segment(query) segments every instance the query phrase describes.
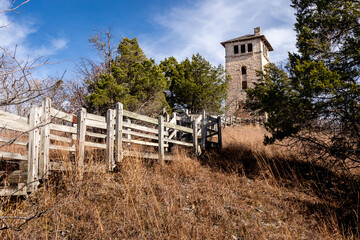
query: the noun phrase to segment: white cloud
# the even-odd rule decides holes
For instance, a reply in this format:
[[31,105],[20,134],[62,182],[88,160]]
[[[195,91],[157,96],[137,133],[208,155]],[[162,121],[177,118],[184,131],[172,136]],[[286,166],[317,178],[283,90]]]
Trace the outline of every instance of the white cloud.
[[[5,26],[0,29],[0,46],[7,49],[8,51],[12,51],[16,49],[17,55],[22,58],[35,58],[39,56],[44,56],[48,57],[55,54],[60,50],[66,47],[68,42],[65,38],[53,38],[47,41],[43,44],[39,46],[32,44],[29,40],[30,35],[37,32],[37,28],[34,22],[27,19],[29,21],[17,21],[20,19],[10,13],[0,13],[0,26]],[[10,0],[0,0],[0,11],[5,9],[10,6]]]
[[261,26],[268,39],[273,46],[275,50],[270,57],[273,62],[286,59],[288,50],[293,52],[295,44],[295,34],[293,30],[293,24],[295,21],[289,0],[260,0],[256,1],[248,0],[199,0],[190,5],[174,8],[162,15],[156,16],[154,21],[162,27],[163,31],[157,38],[153,36],[149,39],[143,38],[141,44],[146,54],[154,58],[159,61],[169,56],[174,56],[178,59],[183,59],[192,55],[198,52],[207,59],[214,64],[224,63],[224,50],[220,42],[247,34],[252,34],[254,27]]
[[56,54],[58,51],[59,50],[66,48],[68,43],[68,40],[64,38],[55,38],[57,39],[52,39],[50,42],[50,44],[44,45],[40,46],[42,47],[37,48],[34,54],[38,55],[39,56],[50,56]]
[[296,50],[295,44],[296,40],[296,35],[295,31],[290,28],[271,28],[264,31],[264,35],[266,35],[268,40],[272,45],[275,51],[271,53],[271,57],[274,62],[283,60],[287,57],[287,53],[290,52],[295,52]]

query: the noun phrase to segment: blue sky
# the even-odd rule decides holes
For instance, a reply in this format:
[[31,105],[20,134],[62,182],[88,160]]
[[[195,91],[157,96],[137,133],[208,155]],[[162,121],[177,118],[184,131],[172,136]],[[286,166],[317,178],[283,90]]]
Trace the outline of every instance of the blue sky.
[[[96,58],[96,54],[90,47],[88,41],[90,35],[97,31],[105,30],[111,25],[116,42],[120,41],[121,37],[137,37],[140,45],[147,56],[153,58],[158,62],[169,56],[175,56],[179,61],[198,52],[213,64],[224,64],[224,50],[220,42],[253,32],[254,27],[260,26],[274,48],[270,56],[271,61],[276,62],[286,59],[288,51],[295,51],[294,12],[290,5],[290,0],[191,0],[172,1],[158,0],[117,0],[33,0],[18,9],[19,14],[6,13],[0,14],[0,24],[7,24],[6,28],[0,29],[0,45],[7,48],[13,48],[17,45],[19,56],[26,57],[46,56],[53,62],[63,61],[58,64],[45,67],[40,74],[60,75],[67,69],[65,78],[76,78],[74,67],[81,57]],[[0,10],[5,8],[9,4],[9,0],[0,0]]]

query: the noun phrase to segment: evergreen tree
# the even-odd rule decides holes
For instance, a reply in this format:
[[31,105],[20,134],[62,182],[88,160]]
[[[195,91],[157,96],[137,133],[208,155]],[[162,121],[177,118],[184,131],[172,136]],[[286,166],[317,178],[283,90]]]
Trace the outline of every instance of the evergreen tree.
[[265,82],[259,84],[253,89],[248,89],[248,106],[253,109],[268,113],[269,118],[266,127],[273,135],[267,138],[266,142],[271,143],[288,137],[296,139],[318,151],[322,157],[331,157],[336,160],[360,162],[360,52],[360,3],[356,0],[347,1],[339,0],[328,1],[320,0],[292,0],[293,6],[296,11],[297,22],[295,26],[297,34],[297,43],[298,53],[289,54],[289,63],[284,71],[271,64],[263,74]]
[[199,113],[203,110],[212,113],[217,114],[222,112],[222,104],[226,97],[226,87],[227,87],[224,68],[220,65],[215,67],[198,54],[192,56],[192,60],[186,59],[180,63],[177,62],[175,58],[171,57],[161,62],[161,66],[169,85],[169,91],[167,97],[167,99],[171,107],[177,109],[187,109],[194,113]]
[[136,38],[132,39],[124,38],[120,43],[117,50],[117,55],[110,65],[111,69],[110,74],[104,72],[97,75],[96,80],[88,83],[88,89],[90,93],[87,97],[88,102],[93,106],[95,111],[104,114],[108,108],[114,108],[117,102],[123,103],[125,109],[148,115],[152,114],[156,115],[163,107],[167,106],[164,93],[166,86],[166,80],[160,68],[153,59],[147,59],[140,47]]

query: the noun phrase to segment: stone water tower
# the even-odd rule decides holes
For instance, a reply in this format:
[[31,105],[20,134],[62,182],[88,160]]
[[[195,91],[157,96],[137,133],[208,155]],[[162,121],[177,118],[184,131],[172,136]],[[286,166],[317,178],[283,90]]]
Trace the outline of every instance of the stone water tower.
[[229,116],[247,114],[242,109],[246,100],[246,94],[245,89],[253,87],[255,82],[260,78],[256,76],[256,71],[263,70],[265,65],[269,62],[269,52],[274,50],[263,34],[260,27],[256,27],[254,30],[254,34],[250,34],[229,40],[221,43],[225,47],[226,70],[231,77],[228,86],[228,95],[226,102],[228,109],[227,115]]

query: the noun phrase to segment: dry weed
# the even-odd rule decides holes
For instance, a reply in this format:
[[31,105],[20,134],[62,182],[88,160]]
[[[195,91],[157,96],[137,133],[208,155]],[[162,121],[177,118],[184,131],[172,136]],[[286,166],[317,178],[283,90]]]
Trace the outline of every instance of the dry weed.
[[[224,132],[224,150],[222,154],[208,153],[198,160],[190,158],[183,153],[177,153],[174,160],[162,166],[150,163],[140,158],[125,158],[115,174],[106,172],[100,156],[91,156],[89,171],[84,173],[83,178],[79,178],[77,173],[69,171],[53,173],[48,181],[44,182],[41,188],[26,199],[4,204],[0,212],[0,216],[29,216],[41,211],[47,212],[42,217],[34,219],[24,226],[21,231],[8,230],[0,232],[0,237],[10,239],[238,239],[345,239],[347,234],[356,234],[356,222],[342,220],[336,210],[341,207],[341,201],[335,201],[334,191],[326,192],[323,184],[314,177],[315,171],[323,181],[325,173],[332,177],[324,180],[344,180],[343,176],[339,176],[316,166],[302,165],[286,149],[272,146],[266,148],[262,144],[262,136],[267,133],[262,129],[255,127],[226,128]],[[18,224],[21,220],[13,220],[11,224]],[[346,228],[338,222],[344,221]],[[344,191],[350,192],[342,185]],[[354,208],[355,213],[360,210]],[[350,209],[346,208],[343,214]]]

